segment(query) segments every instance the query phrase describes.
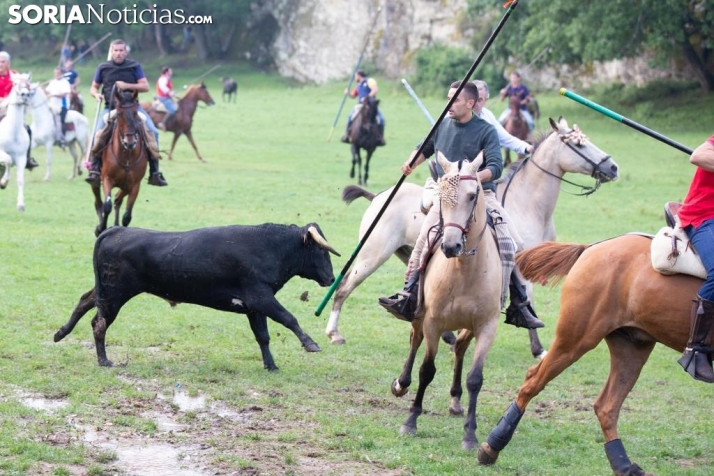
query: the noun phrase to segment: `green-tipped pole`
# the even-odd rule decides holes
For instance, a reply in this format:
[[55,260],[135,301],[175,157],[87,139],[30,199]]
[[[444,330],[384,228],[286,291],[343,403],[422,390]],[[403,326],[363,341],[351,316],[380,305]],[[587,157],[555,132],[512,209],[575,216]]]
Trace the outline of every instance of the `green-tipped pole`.
[[[422,142],[410,163],[410,167],[413,167],[418,157],[422,154],[424,149],[445,117],[448,111],[456,100],[478,65],[479,65],[486,53],[517,5],[520,0],[513,0],[506,4],[508,9],[495,29],[490,36],[476,59],[473,63],[458,87],[427,135]],[[344,276],[356,258],[361,248],[369,237],[402,184],[406,180],[406,175],[402,175],[394,187],[357,246],[339,274],[316,310],[314,315],[319,316]]]
[[689,155],[693,154],[693,149],[687,147],[659,133],[625,117],[570,91],[565,88],[560,88],[560,94],[605,115],[634,129],[656,139]]

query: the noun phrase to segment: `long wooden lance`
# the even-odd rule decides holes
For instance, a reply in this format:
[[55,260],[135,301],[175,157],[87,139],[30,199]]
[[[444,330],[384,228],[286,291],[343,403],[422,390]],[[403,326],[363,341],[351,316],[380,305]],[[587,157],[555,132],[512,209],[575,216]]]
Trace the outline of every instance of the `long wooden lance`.
[[101,38],[91,45],[81,54],[78,57],[71,61],[71,64],[73,64],[88,54],[95,48],[100,44],[107,38],[113,34],[111,32],[106,34]]
[[[451,107],[483,58],[493,42],[518,4],[519,0],[513,0],[504,4],[508,9],[493,32],[490,36],[476,59],[469,69],[458,87],[414,155],[409,165],[412,167],[418,158],[423,152],[427,144],[433,136],[445,117]],[[403,174],[394,187],[380,210],[368,228],[342,270],[338,275],[320,304],[316,310],[314,315],[319,316],[336,289],[356,258],[359,252],[381,218],[407,176]]]
[[560,88],[560,94],[605,115],[606,116],[660,141],[689,155],[693,154],[693,149],[685,146],[659,133],[623,116],[568,90],[565,88]]
[[414,100],[418,106],[422,111],[428,120],[431,125],[433,126],[435,122],[433,118],[420,99],[405,78],[402,78],[401,82],[407,91]]
[[360,65],[368,45],[379,16],[383,8],[380,6],[375,14],[374,18],[365,40],[364,46],[354,67],[348,83],[348,85],[342,99],[327,140],[329,143],[338,122],[348,94],[351,88],[354,77]]
[[[223,65],[217,64],[204,73],[192,79],[189,83],[194,83],[198,80],[206,76],[216,70]],[[187,89],[188,85],[189,84],[185,84],[181,87],[184,89]]]
[[67,27],[63,43],[60,54],[60,58],[58,61],[58,66],[56,67],[62,67],[63,54],[64,50],[67,46],[72,25],[70,22]]

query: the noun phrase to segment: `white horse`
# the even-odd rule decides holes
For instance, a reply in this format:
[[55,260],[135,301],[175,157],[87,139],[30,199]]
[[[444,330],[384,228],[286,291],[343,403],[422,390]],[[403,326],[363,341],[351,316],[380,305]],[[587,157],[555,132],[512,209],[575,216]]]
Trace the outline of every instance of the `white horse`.
[[18,188],[17,208],[19,212],[25,210],[24,195],[24,177],[27,158],[27,153],[30,142],[29,136],[24,125],[24,119],[25,107],[31,94],[31,74],[18,74],[13,76],[13,87],[6,101],[7,107],[7,112],[0,124],[0,189],[5,189],[8,183],[11,164],[16,166],[16,177]]
[[[498,195],[516,226],[523,241],[523,250],[547,240],[555,240],[555,228],[553,216],[564,174],[568,172],[589,175],[596,179],[596,185],[589,193],[595,192],[600,182],[616,180],[618,176],[618,166],[610,157],[587,139],[577,126],[571,129],[562,116],[557,123],[551,119],[552,132],[536,144],[533,156],[513,164],[498,185]],[[422,187],[411,183],[403,183],[360,251],[351,268],[336,290],[331,313],[325,332],[333,344],[345,344],[345,339],[339,334],[338,323],[342,305],[353,290],[382,265],[394,253],[406,264],[418,235],[424,216],[420,210]],[[356,186],[348,186],[343,194],[343,199],[348,202],[362,196],[373,201],[363,215],[360,227],[360,239],[364,235],[383,206],[392,189],[388,189],[376,196]],[[530,330],[531,350],[535,357],[542,357],[544,351],[535,330]],[[532,286],[528,284],[528,293],[532,300]]]
[[[32,147],[34,148],[39,145],[44,145],[47,152],[47,167],[44,180],[49,182],[52,165],[52,152],[55,141],[55,131],[56,127],[53,113],[44,90],[33,83],[30,100],[28,104],[33,120],[31,127],[32,133]],[[88,146],[89,134],[89,126],[88,119],[78,111],[68,110],[65,119],[67,126],[65,137],[68,147],[73,158],[73,167],[68,179],[73,179],[78,175],[82,174],[82,159]],[[79,146],[80,154],[77,153],[76,146]]]

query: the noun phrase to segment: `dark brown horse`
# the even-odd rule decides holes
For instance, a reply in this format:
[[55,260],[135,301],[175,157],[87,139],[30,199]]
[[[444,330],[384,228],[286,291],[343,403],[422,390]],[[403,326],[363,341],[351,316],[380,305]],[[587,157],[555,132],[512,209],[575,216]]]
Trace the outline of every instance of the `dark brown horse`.
[[[552,278],[567,276],[562,287],[559,313],[554,340],[548,353],[542,361],[529,369],[515,401],[479,450],[478,459],[481,464],[493,464],[510,440],[529,402],[539,394],[547,384],[605,339],[610,353],[610,373],[600,394],[594,402],[594,409],[604,436],[606,454],[616,475],[642,476],[647,474],[629,459],[619,437],[617,425],[623,402],[636,383],[643,367],[658,342],[680,353],[684,350],[689,336],[692,301],[702,283],[702,279],[680,274],[665,277],[653,269],[650,256],[651,238],[644,236],[629,234],[590,245],[547,242],[518,254],[516,261],[526,279],[543,283]],[[680,368],[672,358],[672,368]]]
[[[520,98],[516,95],[511,95],[509,103],[509,114],[503,125],[507,132],[521,140],[525,140],[528,138],[529,128],[527,122],[520,111]],[[504,163],[507,167],[511,162],[510,153],[510,149],[505,148],[505,159]],[[522,158],[520,155],[518,159]]]
[[96,236],[106,229],[109,215],[112,208],[111,191],[115,188],[120,188],[115,197],[114,209],[115,215],[115,226],[119,226],[119,213],[124,197],[128,196],[126,210],[122,218],[122,226],[128,226],[132,217],[132,209],[138,195],[142,179],[146,172],[148,161],[148,153],[144,135],[146,131],[144,125],[137,112],[138,108],[137,91],[114,89],[114,109],[111,114],[115,117],[110,119],[106,127],[111,128],[111,137],[102,153],[101,185],[103,190],[104,199],[102,203],[99,186],[93,185],[92,190],[95,197],[95,209],[99,219],[99,223],[95,231]]
[[[358,182],[361,185],[367,185],[369,170],[369,163],[372,155],[378,144],[379,136],[379,126],[377,121],[377,117],[379,101],[373,97],[368,96],[364,101],[355,117],[352,121],[348,133],[350,141],[352,157],[352,165],[350,174],[350,178],[355,178],[355,168],[357,168]],[[366,151],[366,156],[363,176],[362,172],[362,159],[360,151],[362,149]]]
[[[186,136],[190,142],[195,152],[197,157],[201,162],[205,162],[198,150],[192,135],[191,129],[194,115],[199,101],[202,101],[210,106],[215,104],[204,83],[202,81],[199,85],[193,85],[189,86],[185,94],[178,102],[178,108],[176,113],[170,118],[166,124],[166,131],[174,132],[174,135],[168,156],[168,160],[173,160],[172,154],[178,139],[182,134]],[[146,103],[141,103],[144,110],[148,112],[155,124],[162,122],[167,112],[160,112],[155,110],[152,104]]]
[[73,90],[70,95],[70,110],[74,110],[82,114],[83,114],[84,105],[83,100],[78,92]]

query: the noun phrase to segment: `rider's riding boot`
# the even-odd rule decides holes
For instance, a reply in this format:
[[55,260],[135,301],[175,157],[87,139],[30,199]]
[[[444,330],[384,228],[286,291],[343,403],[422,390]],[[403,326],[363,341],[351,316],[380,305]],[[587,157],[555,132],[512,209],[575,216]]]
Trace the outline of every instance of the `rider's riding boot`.
[[341,139],[341,142],[346,143],[350,143],[349,133],[347,132],[345,132]]
[[85,180],[88,184],[99,186],[101,183],[101,173],[102,159],[101,155],[92,155],[92,159],[88,176]]
[[158,169],[158,162],[155,157],[150,157],[148,161],[149,163],[150,175],[148,181],[150,185],[160,186],[164,186],[168,185],[162,174]]
[[403,289],[399,291],[395,294],[389,297],[380,297],[378,302],[384,308],[398,319],[410,322],[414,320],[418,299],[418,284],[421,273],[419,270],[415,270],[410,276]]
[[379,135],[377,141],[377,146],[385,146],[386,142],[384,138],[384,124],[379,124]]
[[30,144],[27,151],[27,157],[26,164],[25,168],[30,171],[39,165],[35,160],[30,154],[32,146],[32,133],[30,127],[27,125],[24,126],[28,134]]
[[511,283],[509,287],[510,293],[510,304],[506,311],[506,318],[505,322],[514,326],[532,329],[541,328],[545,325],[536,315],[529,301],[525,287],[517,275],[516,269],[514,269],[511,275]]
[[714,383],[714,371],[712,367],[712,354],[714,354],[714,348],[712,348],[712,330],[714,323],[714,301],[710,301],[698,296],[694,302],[691,313],[691,327],[689,340],[682,357],[678,361],[683,368],[695,379],[709,383]]
[[162,174],[159,170],[158,160],[160,159],[160,155],[154,134],[145,127],[145,138],[149,157],[148,158],[150,173],[148,181],[149,185],[164,186],[168,185]]

